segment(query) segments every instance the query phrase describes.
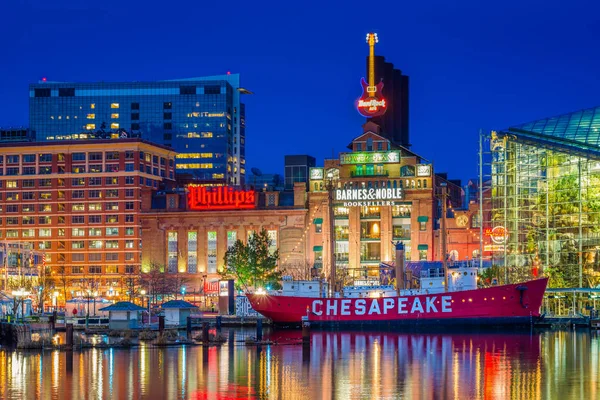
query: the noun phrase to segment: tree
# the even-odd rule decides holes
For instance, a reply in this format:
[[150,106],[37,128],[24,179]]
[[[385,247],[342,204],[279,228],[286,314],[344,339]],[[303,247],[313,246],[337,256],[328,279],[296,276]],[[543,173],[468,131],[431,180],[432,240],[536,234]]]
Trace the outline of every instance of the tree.
[[55,287],[55,283],[51,273],[51,268],[47,266],[40,266],[40,268],[37,280],[37,289],[35,293],[38,306],[38,311],[43,313],[43,308],[44,302],[47,298],[49,294]]
[[225,277],[234,277],[237,281],[237,286],[247,288],[249,286],[276,289],[280,287],[280,283],[282,271],[278,270],[277,264],[279,257],[279,250],[271,250],[272,241],[269,237],[268,232],[264,228],[259,232],[249,237],[247,244],[244,244],[241,240],[237,240],[227,251],[224,258],[224,265],[219,273]]
[[65,306],[68,299],[67,296],[67,290],[70,283],[70,279],[68,277],[67,271],[65,266],[61,266],[57,269],[58,277],[58,283],[62,289],[65,302]]
[[135,298],[139,296],[141,288],[140,286],[141,282],[141,278],[140,274],[133,272],[128,273],[127,271],[122,279],[122,283],[125,289],[127,295],[130,302]]
[[[9,292],[22,290],[25,292],[33,293],[32,292],[34,288],[32,279],[30,277],[22,276],[23,275],[10,278],[7,283],[7,288]],[[26,298],[26,296],[13,296],[13,315],[16,317],[19,310]]]
[[145,289],[153,302],[157,302],[159,295],[163,301],[172,296],[176,298],[181,293],[181,289],[191,280],[188,277],[179,273],[167,273],[164,265],[154,262],[152,262],[149,269],[145,272],[141,273],[137,285],[137,289]]

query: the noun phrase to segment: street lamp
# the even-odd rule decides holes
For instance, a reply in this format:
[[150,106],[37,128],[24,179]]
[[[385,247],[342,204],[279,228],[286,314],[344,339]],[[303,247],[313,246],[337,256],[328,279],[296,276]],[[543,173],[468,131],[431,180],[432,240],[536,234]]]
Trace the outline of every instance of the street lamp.
[[[147,299],[148,306],[147,304],[148,310],[148,324],[149,326],[151,322],[150,313],[150,297],[148,294],[148,301]],[[145,289],[143,289],[139,292],[142,296],[142,306],[144,305],[143,302],[144,297],[146,297],[146,293],[147,293]]]
[[15,320],[17,320],[17,300],[21,298],[22,313],[21,318],[23,322],[24,320],[24,298],[32,294],[28,291],[26,291],[22,288],[15,291],[11,291],[14,298],[15,304],[14,310],[15,314]]

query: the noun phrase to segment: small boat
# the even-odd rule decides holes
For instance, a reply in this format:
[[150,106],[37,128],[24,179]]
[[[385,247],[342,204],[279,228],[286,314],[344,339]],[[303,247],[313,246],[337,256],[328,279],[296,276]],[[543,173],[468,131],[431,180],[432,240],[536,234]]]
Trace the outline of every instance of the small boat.
[[432,268],[420,271],[420,287],[399,290],[390,285],[361,284],[344,287],[342,294],[327,297],[327,284],[320,281],[302,281],[284,280],[282,290],[277,292],[266,292],[262,290],[247,295],[254,310],[273,321],[277,325],[300,326],[303,320],[308,320],[311,327],[333,328],[352,327],[426,327],[505,327],[530,326],[541,317],[540,310],[548,280],[547,278],[506,285],[477,288],[477,267],[466,265],[448,269],[448,290],[445,289],[444,269]]

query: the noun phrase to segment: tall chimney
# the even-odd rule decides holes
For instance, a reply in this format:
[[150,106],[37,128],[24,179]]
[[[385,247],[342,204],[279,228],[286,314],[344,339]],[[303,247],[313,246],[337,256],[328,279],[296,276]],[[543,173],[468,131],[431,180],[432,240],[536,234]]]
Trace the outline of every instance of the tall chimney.
[[405,289],[405,255],[404,244],[399,241],[395,244],[396,254],[395,265],[395,269],[397,292],[398,296],[400,296],[400,291]]

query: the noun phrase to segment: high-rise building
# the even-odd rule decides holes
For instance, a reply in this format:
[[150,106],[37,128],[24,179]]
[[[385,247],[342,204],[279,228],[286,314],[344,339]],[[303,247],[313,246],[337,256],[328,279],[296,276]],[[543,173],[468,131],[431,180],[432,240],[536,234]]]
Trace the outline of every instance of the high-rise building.
[[29,129],[24,127],[14,127],[4,128],[0,127],[0,142],[24,142],[35,141],[35,137]]
[[139,274],[141,261],[141,235],[140,214],[144,208],[149,209],[152,193],[174,185],[175,154],[171,149],[137,139],[116,139],[49,142],[0,144],[0,200],[2,241],[5,245],[18,243],[33,251],[45,253],[45,263],[55,277],[73,297],[81,297],[86,290],[97,291],[100,296],[120,296],[126,293],[126,278]]
[[[383,115],[366,119],[375,123],[381,127],[381,135],[391,141],[392,143],[406,147],[410,147],[409,134],[409,77],[405,75],[391,63],[385,61],[385,57],[381,56],[375,56],[375,78],[376,82],[383,80],[383,88],[382,93],[387,105],[387,111]],[[367,55],[367,76],[369,68],[369,58]]]
[[285,155],[284,186],[284,190],[294,190],[294,183],[301,182],[307,183],[309,178],[309,169],[316,166],[316,162],[315,158],[309,155]]
[[44,81],[30,85],[30,128],[36,135],[38,141],[50,141],[131,136],[172,147],[178,154],[176,165],[177,172],[191,174],[196,180],[220,182],[235,185],[243,185],[245,178],[245,108],[240,99],[241,94],[251,93],[240,87],[238,73],[217,76],[150,82],[108,83],[103,82],[91,83],[53,82]]

